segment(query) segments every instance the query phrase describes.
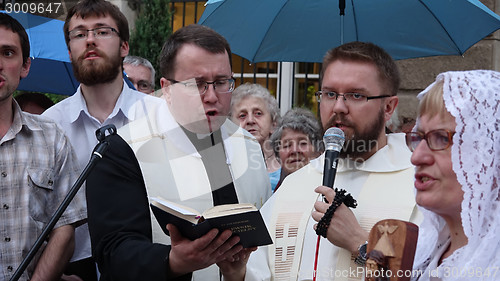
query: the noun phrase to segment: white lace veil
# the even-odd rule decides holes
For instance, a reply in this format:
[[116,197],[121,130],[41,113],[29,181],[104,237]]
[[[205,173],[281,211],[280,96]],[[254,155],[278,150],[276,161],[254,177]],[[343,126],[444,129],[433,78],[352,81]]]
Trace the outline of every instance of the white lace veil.
[[[457,272],[444,280],[500,280],[500,72],[482,70],[468,71],[446,72],[438,75],[436,81],[417,96],[421,99],[437,81],[443,81],[443,97],[446,108],[455,119],[457,125],[453,139],[452,152],[453,169],[464,192],[461,215],[463,228],[468,240],[468,244],[457,250],[449,257],[444,260],[441,266],[454,268]],[[425,218],[419,229],[419,238],[414,268],[418,269],[423,267],[437,245],[438,241],[438,232],[446,226],[443,219],[434,213],[421,208]],[[421,276],[425,281],[429,276]],[[460,269],[467,271],[459,274]],[[472,275],[468,275],[471,271],[476,271]],[[489,276],[484,275],[488,269]]]

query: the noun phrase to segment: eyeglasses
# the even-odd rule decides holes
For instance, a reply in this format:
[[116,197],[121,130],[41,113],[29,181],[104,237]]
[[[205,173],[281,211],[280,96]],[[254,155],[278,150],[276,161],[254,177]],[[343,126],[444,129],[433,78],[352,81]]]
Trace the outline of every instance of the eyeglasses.
[[185,81],[179,81],[172,79],[166,79],[174,84],[178,83],[183,85],[186,87],[197,87],[200,95],[205,94],[210,84],[214,86],[213,87],[215,92],[221,94],[230,93],[234,90],[235,80],[233,77],[228,79],[219,79],[212,82],[202,81],[203,80],[191,81],[194,79],[190,79]]
[[383,98],[390,97],[390,95],[370,96],[358,93],[349,93],[341,94],[331,91],[318,91],[314,94],[318,97],[318,102],[321,102],[323,97],[324,97],[324,102],[333,102],[337,101],[338,97],[342,96],[344,101],[351,104],[366,102],[369,100]]
[[89,29],[81,29],[83,28],[74,29],[68,32],[70,40],[77,41],[86,40],[88,36],[89,31],[93,33],[94,38],[99,39],[105,39],[113,37],[113,36],[115,32],[118,36],[119,35],[118,31],[115,28],[111,27],[97,27],[99,28]]
[[153,87],[153,85],[152,84],[145,81],[141,81],[143,80],[137,82],[137,90],[144,91],[148,91],[152,89]]
[[452,145],[453,141],[453,135],[456,133],[447,130],[441,129],[433,130],[426,133],[418,132],[414,132],[406,133],[406,142],[409,148],[412,152],[415,150],[422,140],[426,140],[427,146],[433,151],[445,150]]

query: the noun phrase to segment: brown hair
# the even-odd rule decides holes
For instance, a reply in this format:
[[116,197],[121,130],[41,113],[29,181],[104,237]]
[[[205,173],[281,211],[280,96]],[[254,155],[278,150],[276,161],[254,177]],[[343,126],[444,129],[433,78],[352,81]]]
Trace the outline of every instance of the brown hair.
[[63,29],[66,42],[69,50],[69,24],[73,16],[81,17],[83,19],[87,17],[97,16],[104,17],[108,15],[113,18],[117,26],[120,39],[125,42],[129,42],[129,31],[128,22],[126,18],[116,5],[104,0],[83,0],[78,2],[75,6],[71,7],[66,17]]
[[398,68],[391,56],[384,50],[378,46],[372,43],[355,41],[341,45],[328,51],[324,57],[320,79],[322,81],[325,70],[331,63],[338,60],[347,61],[352,61],[373,63],[378,70],[380,79],[389,95],[397,95],[400,82],[400,76]]
[[23,66],[27,62],[30,52],[30,45],[28,36],[23,26],[15,19],[9,15],[5,13],[0,13],[0,26],[2,26],[9,30],[10,30],[18,35],[20,41],[22,53],[23,61]]
[[22,92],[22,93],[16,96],[15,99],[23,111],[29,103],[33,103],[39,106],[45,110],[49,108],[54,105],[54,102],[49,98],[45,95],[41,93],[29,92]]
[[232,61],[231,52],[229,44],[223,36],[208,27],[194,24],[192,24],[181,28],[171,35],[164,45],[159,57],[160,71],[163,77],[172,79],[175,68],[175,61],[178,51],[186,44],[193,44],[213,54],[219,54],[227,52],[230,65],[232,69]]

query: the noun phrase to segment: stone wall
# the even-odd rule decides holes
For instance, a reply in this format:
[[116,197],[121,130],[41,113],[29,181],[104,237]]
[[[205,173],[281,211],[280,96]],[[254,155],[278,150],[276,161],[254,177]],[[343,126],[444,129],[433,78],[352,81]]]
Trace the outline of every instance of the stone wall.
[[[399,94],[400,100],[398,107],[398,118],[401,125],[405,123],[410,122],[416,117],[418,102],[416,95],[434,81],[435,77],[441,72],[457,70],[486,69],[499,70],[499,60],[496,52],[500,52],[499,41],[499,30],[476,44],[466,51],[463,56],[440,56],[425,58],[402,60],[397,62],[401,73],[401,85]],[[494,11],[496,5],[499,10],[498,4],[499,0],[481,0],[487,7]]]

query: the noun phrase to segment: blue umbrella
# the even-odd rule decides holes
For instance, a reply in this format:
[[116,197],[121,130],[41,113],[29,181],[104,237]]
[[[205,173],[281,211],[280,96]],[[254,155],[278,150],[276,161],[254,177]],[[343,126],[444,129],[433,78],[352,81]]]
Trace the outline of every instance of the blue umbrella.
[[483,38],[500,28],[500,17],[477,0],[339,0],[292,0],[208,0],[205,10],[198,23],[213,28],[228,40],[234,53],[254,62],[279,61],[302,62],[321,62],[327,50],[347,42],[362,41],[375,43],[389,52],[394,59],[402,59],[442,55],[461,55],[469,48]]
[[75,79],[64,37],[63,28],[64,22],[59,20],[34,15],[27,13],[9,13],[9,15],[19,21],[26,30],[30,43],[30,55],[32,62],[28,76],[20,81],[18,90],[31,91],[68,95],[72,95],[77,89],[79,82]]

